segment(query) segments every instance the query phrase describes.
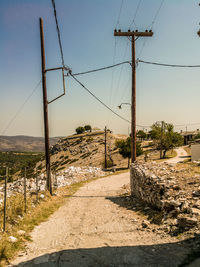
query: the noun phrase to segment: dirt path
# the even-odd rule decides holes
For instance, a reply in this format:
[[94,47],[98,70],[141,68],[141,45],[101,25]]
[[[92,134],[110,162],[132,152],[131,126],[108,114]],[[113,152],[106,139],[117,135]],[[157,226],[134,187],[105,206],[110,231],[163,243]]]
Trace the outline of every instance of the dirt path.
[[92,266],[149,266],[177,266],[184,258],[188,251],[188,247],[185,243],[179,242],[175,239],[157,231],[153,225],[149,227],[142,227],[142,222],[144,218],[135,211],[126,209],[116,201],[119,197],[119,191],[122,186],[129,183],[129,172],[124,174],[116,175],[94,181],[84,186],[62,207],[51,216],[48,221],[43,223],[36,227],[32,233],[32,238],[33,242],[28,243],[26,252],[18,256],[12,265],[25,266]]
[[164,162],[170,163],[174,163],[174,164],[185,160],[185,159],[189,158],[188,154],[187,153],[184,149],[183,147],[180,147],[176,149],[175,150],[177,154],[177,156],[173,158],[167,160]]

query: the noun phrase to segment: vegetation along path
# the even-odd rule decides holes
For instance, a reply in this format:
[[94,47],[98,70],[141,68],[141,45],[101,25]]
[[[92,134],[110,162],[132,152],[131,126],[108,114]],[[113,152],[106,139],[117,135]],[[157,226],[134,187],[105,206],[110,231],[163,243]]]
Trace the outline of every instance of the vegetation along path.
[[121,189],[125,185],[129,184],[130,173],[122,173],[120,174],[111,176],[93,181],[84,186],[57,211],[45,222],[36,227],[32,233],[32,241],[27,244],[26,251],[22,253],[13,261],[12,266],[98,266],[168,266],[173,267],[182,262],[188,251],[187,245],[183,242],[178,242],[177,238],[164,234],[160,234],[153,225],[146,227],[144,221],[144,216],[132,208],[125,207],[121,204],[121,200],[127,197],[120,195]]

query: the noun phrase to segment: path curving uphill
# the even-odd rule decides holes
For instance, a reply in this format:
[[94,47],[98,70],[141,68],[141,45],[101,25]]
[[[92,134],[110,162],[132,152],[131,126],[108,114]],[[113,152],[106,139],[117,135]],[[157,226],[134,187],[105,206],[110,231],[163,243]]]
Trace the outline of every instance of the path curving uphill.
[[165,162],[175,164],[179,162],[182,162],[187,159],[190,158],[187,153],[184,149],[183,147],[180,147],[176,149],[175,150],[177,154],[176,157],[166,160]]

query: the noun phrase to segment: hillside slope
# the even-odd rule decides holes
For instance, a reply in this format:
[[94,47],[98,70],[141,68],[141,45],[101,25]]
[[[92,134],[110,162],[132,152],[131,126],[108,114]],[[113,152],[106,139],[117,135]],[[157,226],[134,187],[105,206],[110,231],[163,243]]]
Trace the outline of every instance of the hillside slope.
[[[98,132],[90,133],[86,133],[78,135],[70,136],[59,140],[51,149],[51,164],[52,170],[58,171],[66,168],[70,166],[84,166],[103,167],[105,146],[104,143],[104,134],[103,130]],[[107,155],[108,155],[107,159],[110,165],[113,165],[119,167],[127,167],[128,160],[123,158],[118,152],[118,150],[115,145],[117,139],[123,139],[127,137],[126,135],[117,135],[107,132]],[[44,167],[45,162],[43,162],[41,167],[45,168]]]
[[[4,152],[4,151],[31,152],[39,152],[44,151],[44,138],[42,137],[37,137],[18,135],[20,136],[0,136],[0,151]],[[53,145],[61,138],[58,137],[52,137],[54,138],[50,138],[50,144]]]

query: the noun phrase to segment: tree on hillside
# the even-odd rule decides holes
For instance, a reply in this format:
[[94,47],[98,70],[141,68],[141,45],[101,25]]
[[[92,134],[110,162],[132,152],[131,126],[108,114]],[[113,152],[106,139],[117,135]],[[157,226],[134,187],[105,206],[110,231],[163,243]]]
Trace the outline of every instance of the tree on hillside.
[[137,130],[136,136],[141,139],[141,141],[145,139],[146,139],[147,135],[146,134],[143,130],[139,130],[138,132]]
[[85,128],[81,126],[80,126],[76,128],[76,133],[79,134],[83,133],[85,130]]
[[150,135],[151,137],[155,142],[157,149],[161,150],[163,151],[163,155],[161,152],[160,158],[165,158],[166,154],[167,151],[175,148],[175,147],[183,145],[183,137],[178,133],[174,131],[174,127],[173,124],[169,124],[164,122],[162,122],[162,126],[160,123],[156,122],[151,127]]
[[85,130],[86,131],[91,132],[92,131],[92,127],[90,125],[86,125],[84,126]]
[[[119,148],[119,153],[123,156],[121,157],[128,158],[128,167],[129,169],[131,154],[131,137],[129,137],[125,140],[117,140],[116,143],[117,148]],[[141,145],[138,141],[136,144],[136,156],[138,156],[142,154],[143,152],[141,146]]]

